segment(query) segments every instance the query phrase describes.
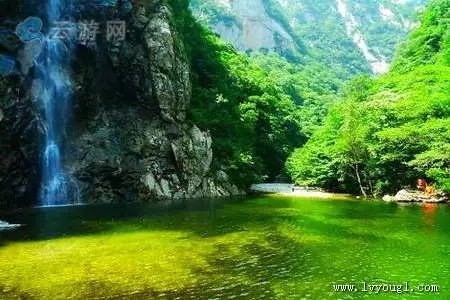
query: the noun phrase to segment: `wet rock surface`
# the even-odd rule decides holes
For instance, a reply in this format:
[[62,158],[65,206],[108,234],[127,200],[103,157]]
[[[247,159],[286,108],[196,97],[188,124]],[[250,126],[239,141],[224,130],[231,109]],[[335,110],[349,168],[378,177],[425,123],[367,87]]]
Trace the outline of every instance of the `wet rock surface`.
[[39,122],[39,116],[36,114],[35,105],[30,97],[21,88],[22,84],[20,80],[12,78],[4,78],[0,77],[0,207],[16,207],[17,205],[30,204],[37,193],[37,187],[33,183],[37,182],[38,178],[37,162],[39,161],[39,149],[38,136],[42,129]]

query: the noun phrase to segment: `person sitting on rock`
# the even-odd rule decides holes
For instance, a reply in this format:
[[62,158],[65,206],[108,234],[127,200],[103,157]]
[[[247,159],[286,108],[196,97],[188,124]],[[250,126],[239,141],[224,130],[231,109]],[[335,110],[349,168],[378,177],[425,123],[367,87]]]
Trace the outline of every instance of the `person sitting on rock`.
[[418,190],[422,192],[426,192],[427,187],[428,185],[426,180],[421,178],[417,180],[417,186]]

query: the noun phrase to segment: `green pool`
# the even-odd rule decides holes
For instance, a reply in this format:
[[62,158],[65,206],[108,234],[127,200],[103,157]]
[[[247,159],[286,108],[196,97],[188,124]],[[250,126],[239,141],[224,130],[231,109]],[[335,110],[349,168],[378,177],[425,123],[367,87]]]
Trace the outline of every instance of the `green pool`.
[[[265,196],[245,199],[188,201],[180,203],[163,203],[156,205],[115,205],[30,209],[0,214],[0,219],[26,225],[19,230],[0,233],[0,299],[95,299],[99,298],[128,299],[359,299],[363,298],[396,299],[450,299],[450,208],[446,206],[403,206],[374,201],[305,199],[280,196]],[[358,291],[335,292],[342,285],[353,285]]]

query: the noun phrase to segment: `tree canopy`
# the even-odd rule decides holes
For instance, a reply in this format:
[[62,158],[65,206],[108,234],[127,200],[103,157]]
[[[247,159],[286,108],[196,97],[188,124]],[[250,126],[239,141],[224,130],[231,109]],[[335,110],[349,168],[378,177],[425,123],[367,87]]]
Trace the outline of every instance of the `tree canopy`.
[[312,137],[304,147],[298,149],[291,155],[286,164],[289,173],[298,183],[351,192],[368,193],[377,193],[393,191],[405,185],[412,185],[417,178],[424,177],[435,183],[441,190],[450,191],[450,76],[449,44],[450,36],[449,0],[435,0],[429,6],[424,14],[422,24],[399,49],[390,73],[377,79],[372,79],[365,76],[354,79],[346,87],[342,96],[344,100],[335,105],[325,119],[323,126],[314,133]]

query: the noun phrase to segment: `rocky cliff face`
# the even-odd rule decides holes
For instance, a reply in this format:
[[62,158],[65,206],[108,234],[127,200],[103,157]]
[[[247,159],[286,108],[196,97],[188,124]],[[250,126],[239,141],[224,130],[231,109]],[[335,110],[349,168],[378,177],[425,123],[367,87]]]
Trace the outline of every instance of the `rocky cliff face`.
[[[401,1],[395,0],[383,1],[379,0],[365,1],[343,0],[259,0],[255,1],[239,0],[194,0],[192,7],[194,13],[202,20],[208,23],[212,29],[241,50],[266,48],[270,49],[281,48],[285,45],[292,49],[293,34],[301,38],[311,51],[323,56],[321,61],[330,64],[338,61],[344,68],[355,69],[355,73],[366,71],[359,65],[364,65],[375,74],[379,74],[387,72],[397,44],[401,40],[417,25],[415,14],[427,1],[423,0],[409,0]],[[288,42],[280,44],[273,43],[279,37]],[[257,38],[262,43],[253,43]]]
[[[171,11],[165,1],[150,0],[145,2],[107,1],[96,7],[82,7],[78,8],[79,17],[103,24],[108,20],[122,20],[126,21],[127,35],[124,41],[109,41],[99,35],[94,47],[77,46],[74,56],[73,70],[69,70],[73,83],[73,109],[64,142],[64,163],[66,172],[75,184],[83,202],[151,201],[157,199],[191,197],[227,196],[239,193],[226,174],[218,168],[213,168],[212,140],[209,132],[201,130],[186,119],[186,109],[191,98],[190,69],[181,44],[173,27]],[[39,84],[33,80],[33,71],[25,72],[20,71],[21,61],[16,57],[17,67],[12,76],[0,78],[0,184],[0,205],[18,205],[35,203],[38,191],[41,148],[45,123],[33,95],[38,94]],[[1,46],[4,53],[12,57],[27,45],[3,40]],[[19,22],[26,14],[25,10],[10,20],[11,24]],[[12,47],[9,53],[6,46]]]
[[22,88],[24,84],[23,79],[15,78],[0,78],[0,207],[5,206],[15,206],[16,203],[25,204],[31,204],[33,197],[38,194],[37,183],[39,180],[38,172],[36,164],[39,160],[39,153],[38,136],[42,129],[39,124],[40,117],[36,114],[35,106],[31,99]]
[[[286,49],[294,50],[296,47],[293,37],[288,33],[281,23],[270,15],[267,10],[263,0],[217,0],[218,4],[221,5],[226,13],[233,16],[233,18],[211,23],[212,29],[224,39],[232,43],[239,51],[245,51],[249,49],[254,50],[258,50],[262,48],[281,50]],[[200,10],[198,12],[199,16],[204,12]]]

